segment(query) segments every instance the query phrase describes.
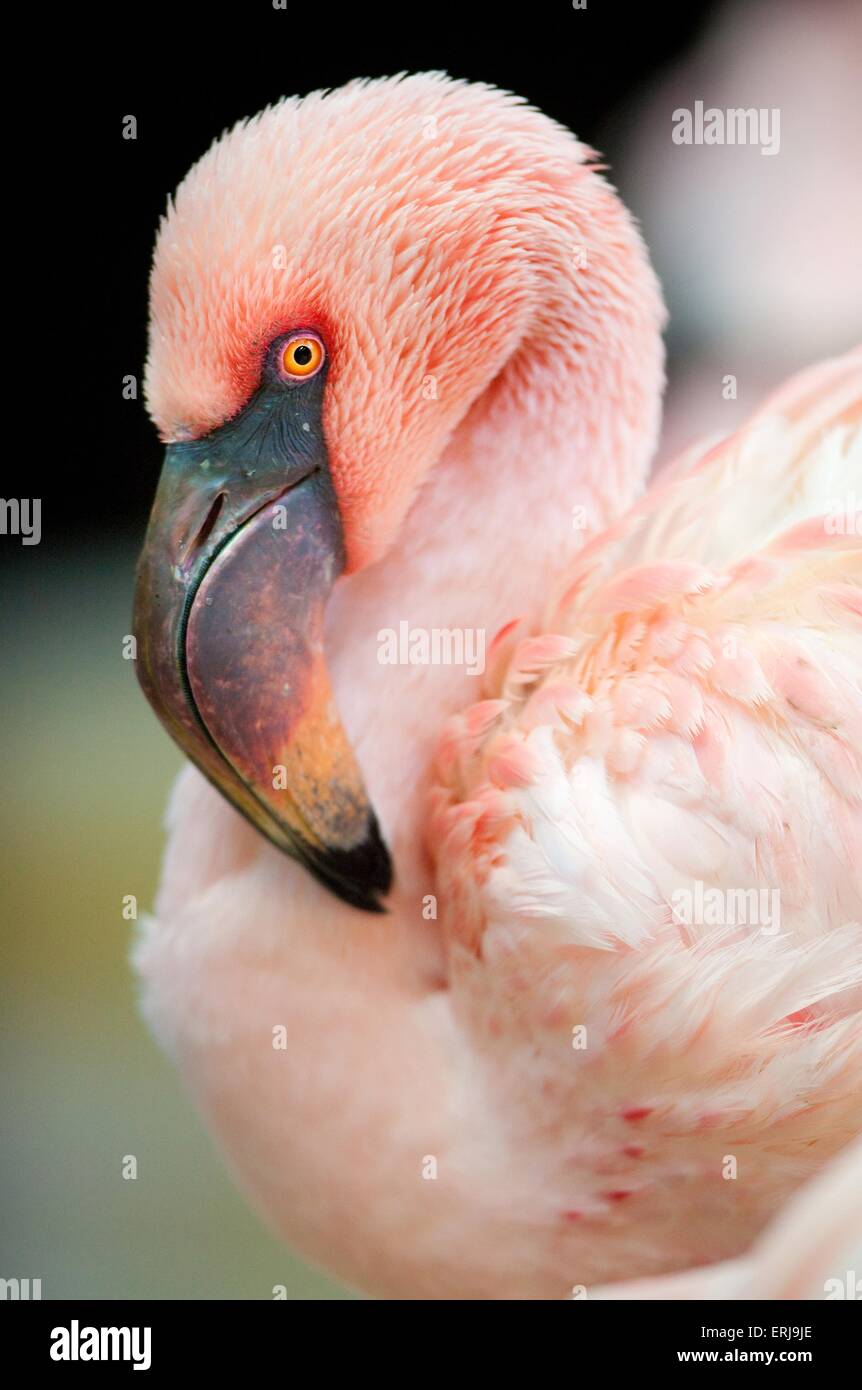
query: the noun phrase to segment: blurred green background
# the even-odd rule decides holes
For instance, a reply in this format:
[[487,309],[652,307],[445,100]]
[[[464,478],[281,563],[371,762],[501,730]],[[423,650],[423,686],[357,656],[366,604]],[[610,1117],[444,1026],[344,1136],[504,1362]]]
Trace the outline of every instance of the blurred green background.
[[[132,539],[65,551],[48,534],[40,544],[29,548],[5,536],[0,639],[3,724],[2,873],[2,1227],[0,1231],[0,1278],[42,1278],[42,1298],[272,1298],[273,1285],[285,1285],[288,1298],[338,1299],[352,1296],[303,1264],[266,1232],[235,1190],[167,1059],[159,1052],[138,1014],[135,986],[128,960],[134,924],[122,918],[122,896],[135,893],[140,913],[152,905],[163,843],[162,820],[167,794],[181,760],[138,691],[132,663],[122,657],[122,637],[129,632],[136,546]],[[122,1178],[122,1159],[137,1156],[137,1180]]]

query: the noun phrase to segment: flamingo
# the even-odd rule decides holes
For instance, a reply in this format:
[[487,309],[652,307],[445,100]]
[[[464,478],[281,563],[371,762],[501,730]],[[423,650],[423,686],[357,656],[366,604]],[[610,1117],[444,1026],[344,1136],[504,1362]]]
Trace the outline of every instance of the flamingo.
[[[285,100],[222,136],[182,181],[159,230],[152,271],[147,406],[168,448],[136,580],[137,671],[147,697],[190,760],[172,795],[162,887],[134,948],[144,1010],[253,1203],[294,1248],[362,1291],[390,1297],[555,1298],[628,1280],[671,1281],[737,1265],[786,1201],[862,1130],[862,545],[862,354],[814,366],[776,393],[738,435],[695,445],[644,492],[661,414],[663,301],[637,228],[584,145],[538,111],[493,88],[424,73]],[[382,659],[384,633],[487,633],[483,668]]]

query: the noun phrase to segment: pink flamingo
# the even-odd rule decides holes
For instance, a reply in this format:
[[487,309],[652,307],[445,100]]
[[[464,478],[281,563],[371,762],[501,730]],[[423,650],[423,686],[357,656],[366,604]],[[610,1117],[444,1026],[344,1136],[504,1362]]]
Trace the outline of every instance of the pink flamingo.
[[[690,451],[640,502],[661,414],[663,304],[635,225],[580,143],[540,113],[493,89],[425,74],[286,101],[224,135],[183,180],[160,230],[152,276],[148,406],[169,448],[139,572],[136,615],[141,683],[192,762],[174,792],[163,885],[135,952],[147,1017],[180,1068],[243,1186],[281,1233],[309,1257],[365,1290],[398,1296],[567,1297],[572,1287],[658,1276],[742,1255],[791,1193],[862,1130],[862,692],[862,548],[854,501],[862,492],[862,355],[828,363],[791,382],[736,438]],[[483,633],[490,639],[483,675],[449,657],[469,640],[478,671]]]

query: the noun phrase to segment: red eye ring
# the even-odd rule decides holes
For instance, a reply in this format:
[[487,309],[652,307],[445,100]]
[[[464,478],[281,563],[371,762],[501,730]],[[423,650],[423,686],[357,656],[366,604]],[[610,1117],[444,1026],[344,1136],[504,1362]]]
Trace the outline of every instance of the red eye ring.
[[315,333],[305,331],[291,334],[279,349],[277,361],[280,373],[285,380],[295,382],[307,379],[315,375],[325,362],[326,352],[323,342]]

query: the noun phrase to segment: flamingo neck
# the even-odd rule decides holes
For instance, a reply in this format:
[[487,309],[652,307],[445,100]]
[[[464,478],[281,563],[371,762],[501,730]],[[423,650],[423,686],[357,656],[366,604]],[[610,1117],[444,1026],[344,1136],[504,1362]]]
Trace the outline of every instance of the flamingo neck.
[[394,857],[399,888],[414,902],[431,890],[428,864],[421,846],[429,763],[444,719],[481,697],[482,679],[463,664],[445,664],[444,639],[438,639],[435,664],[435,633],[458,633],[466,655],[486,652],[497,630],[515,618],[537,622],[583,540],[628,505],[644,484],[658,426],[662,364],[655,318],[629,346],[631,367],[627,393],[620,398],[621,354],[613,352],[611,321],[602,322],[608,341],[591,344],[591,352],[606,364],[604,377],[584,367],[583,334],[574,322],[562,323],[558,305],[552,325],[537,326],[455,432],[419,494],[394,545],[379,563],[337,585],[330,611],[328,648],[336,699]]

